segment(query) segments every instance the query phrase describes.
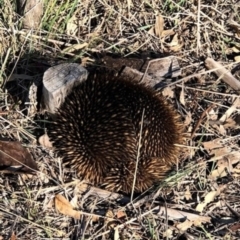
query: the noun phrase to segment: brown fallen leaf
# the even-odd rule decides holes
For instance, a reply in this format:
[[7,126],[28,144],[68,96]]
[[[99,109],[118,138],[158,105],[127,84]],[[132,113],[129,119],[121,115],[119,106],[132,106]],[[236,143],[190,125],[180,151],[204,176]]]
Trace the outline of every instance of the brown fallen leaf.
[[55,197],[55,209],[59,212],[65,215],[72,217],[76,219],[80,219],[81,215],[81,212],[79,211],[74,210],[72,206],[68,200],[66,198],[59,194],[58,193]]
[[184,221],[184,222],[177,224],[177,228],[183,232],[184,232],[190,228],[192,227],[193,223],[193,221],[191,221],[187,219],[187,220]]
[[116,213],[117,219],[122,219],[126,218],[126,213],[120,210]]
[[240,223],[235,223],[237,224],[234,224],[228,228],[232,231],[236,231],[240,229]]
[[184,194],[185,199],[187,200],[191,200],[192,198],[192,196],[188,185],[186,188],[186,190]]
[[23,147],[20,142],[14,141],[6,141],[0,140],[0,170],[3,170],[17,172],[24,172],[31,173],[37,170],[37,165],[35,161],[33,160],[31,155],[26,148]]
[[38,140],[39,144],[44,147],[49,148],[49,149],[53,147],[51,142],[50,142],[49,138],[47,134],[43,134],[45,135],[40,136]]
[[213,201],[215,197],[219,195],[221,193],[218,191],[212,191],[208,193],[207,194],[205,197],[203,202],[198,204],[196,208],[196,211],[201,212],[202,212],[207,205],[209,203]]
[[171,51],[176,52],[180,50],[181,50],[182,46],[183,48],[183,43],[182,43],[180,38],[178,34],[176,33],[173,38],[172,40],[168,45]]
[[185,106],[185,100],[184,87],[181,91],[179,101],[180,99],[181,104]]
[[216,169],[214,169],[209,175],[209,179],[218,179],[216,178],[227,176],[230,172],[232,176],[239,176],[239,169],[233,167],[233,165],[239,162],[240,160],[240,152],[236,151],[234,151],[230,153],[224,153],[218,157],[217,153],[215,158],[220,158],[220,159],[217,163],[216,167],[218,168]]
[[234,58],[235,62],[240,62],[240,54],[239,56],[235,56]]
[[10,238],[10,240],[17,240],[17,238],[14,232],[12,232],[12,234]]
[[174,93],[172,89],[169,87],[167,87],[163,89],[162,94],[163,96],[173,98],[174,97]]
[[76,35],[78,31],[78,17],[77,19],[76,15],[74,15],[68,20],[66,28],[67,34],[72,36],[76,36]]
[[105,217],[106,215],[106,219],[104,221],[105,224],[109,226],[107,227],[113,228],[117,225],[117,221],[115,220],[109,220],[114,218],[114,213],[112,209],[108,209],[106,212]]
[[206,142],[204,142],[202,143],[204,147],[207,151],[210,151],[214,149],[223,147],[222,139],[220,138],[216,138],[216,139]]
[[168,30],[163,30],[162,34],[160,35],[163,37],[171,36],[175,34],[175,31],[172,29],[166,29]]

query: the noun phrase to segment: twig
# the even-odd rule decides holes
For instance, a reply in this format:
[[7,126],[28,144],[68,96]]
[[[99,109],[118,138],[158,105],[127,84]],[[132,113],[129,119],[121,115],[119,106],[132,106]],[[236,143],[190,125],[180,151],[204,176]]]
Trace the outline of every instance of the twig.
[[215,69],[215,72],[219,78],[220,78],[227,84],[235,90],[238,91],[240,90],[240,82],[235,78],[234,77],[226,68],[219,63],[215,61],[211,58],[207,58],[205,61],[205,63],[208,69]]
[[195,133],[203,120],[203,119],[206,115],[215,105],[214,103],[208,107],[201,115],[198,121],[193,130],[190,138],[192,139],[194,137]]

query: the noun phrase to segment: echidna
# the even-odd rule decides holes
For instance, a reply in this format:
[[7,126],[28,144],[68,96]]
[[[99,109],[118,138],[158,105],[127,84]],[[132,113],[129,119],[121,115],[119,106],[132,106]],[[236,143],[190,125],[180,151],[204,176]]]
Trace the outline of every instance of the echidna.
[[99,184],[112,191],[120,191],[128,193],[132,191],[134,179],[135,178],[134,192],[141,192],[147,189],[165,177],[177,160],[178,147],[175,145],[181,142],[182,129],[178,114],[173,109],[159,94],[144,85],[139,84],[125,77],[119,77],[109,74],[90,74],[87,80],[75,88],[58,110],[53,123],[50,127],[48,133],[50,139],[58,154],[63,157],[63,161],[71,164],[81,178],[88,180],[94,184]]

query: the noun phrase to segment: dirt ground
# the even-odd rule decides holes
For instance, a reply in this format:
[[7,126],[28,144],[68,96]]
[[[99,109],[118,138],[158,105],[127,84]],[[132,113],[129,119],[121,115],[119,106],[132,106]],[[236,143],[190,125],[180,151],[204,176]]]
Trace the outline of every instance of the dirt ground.
[[[0,131],[0,239],[175,239],[240,239],[240,152],[240,100],[239,96],[240,64],[240,2],[235,0],[214,1],[200,0],[163,1],[159,0],[100,0],[96,1],[84,0],[65,1],[49,0],[29,0],[25,5],[20,1],[0,0]],[[145,72],[148,60],[174,55],[179,64],[181,73],[178,77],[168,77],[163,80],[164,87],[157,89],[169,99],[180,114],[185,128],[186,140],[181,146],[181,153],[179,163],[167,179],[158,186],[135,198],[131,202],[130,196],[114,193],[110,195],[106,191],[91,187],[77,179],[76,174],[73,170],[64,166],[54,151],[40,144],[39,139],[47,130],[49,120],[48,115],[41,111],[40,104],[43,74],[49,67],[64,63],[77,63],[90,68],[105,64],[108,68],[120,70],[124,65]],[[10,158],[18,155],[23,158],[25,153],[30,160],[24,163],[34,170],[30,173],[22,173],[24,169],[17,171]],[[210,66],[209,61],[216,65]],[[6,153],[11,156],[6,159]]]

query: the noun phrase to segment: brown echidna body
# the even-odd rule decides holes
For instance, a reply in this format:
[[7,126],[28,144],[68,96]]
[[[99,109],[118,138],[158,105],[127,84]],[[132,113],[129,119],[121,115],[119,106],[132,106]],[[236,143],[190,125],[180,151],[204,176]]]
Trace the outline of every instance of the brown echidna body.
[[137,165],[137,171],[134,192],[141,192],[147,189],[160,180],[163,179],[177,161],[178,148],[174,145],[180,143],[182,130],[179,118],[176,112],[165,101],[161,96],[146,86],[135,83],[129,79],[106,74],[97,75],[90,75],[86,81],[74,89],[72,93],[67,97],[64,103],[58,111],[54,121],[49,130],[48,134],[52,143],[59,155],[63,157],[63,161],[71,164],[81,178],[88,180],[94,184],[100,184],[109,190],[115,191],[132,192],[135,170]]

